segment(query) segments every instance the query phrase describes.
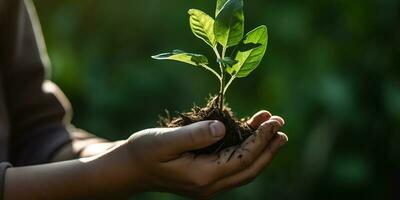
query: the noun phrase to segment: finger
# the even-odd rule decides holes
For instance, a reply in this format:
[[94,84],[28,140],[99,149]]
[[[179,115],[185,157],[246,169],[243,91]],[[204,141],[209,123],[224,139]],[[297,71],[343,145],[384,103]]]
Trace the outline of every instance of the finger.
[[271,115],[272,116],[270,112],[263,110],[262,110],[253,115],[247,122],[248,125],[255,129],[256,129],[264,122],[270,119]]
[[269,120],[263,123],[256,132],[256,134],[254,134],[245,140],[244,143],[234,150],[229,156],[225,155],[221,156],[219,160],[220,164],[216,167],[212,165],[215,172],[215,177],[220,178],[228,176],[236,173],[244,169],[252,164],[258,157],[265,148],[269,142],[274,136],[277,131],[280,127],[279,122],[273,120]]
[[[258,130],[257,131],[255,136],[250,136],[252,137],[248,139],[241,145],[237,146],[228,148],[223,150],[219,153],[219,157],[218,161],[222,163],[226,163],[230,161],[234,155],[235,153],[240,155],[241,150],[237,150],[240,149],[245,149],[245,151],[251,151],[249,150],[254,148],[253,153],[257,153],[255,151],[258,144],[265,147],[275,134],[273,133],[276,132],[279,127],[279,122],[272,120],[268,120],[270,121],[265,122],[261,125],[260,125]],[[262,151],[261,147],[256,149]]]
[[283,118],[279,116],[273,116],[269,119],[272,119],[278,121],[282,127],[285,123],[285,122]]
[[203,121],[195,123],[175,129],[169,132],[163,133],[160,139],[161,142],[166,149],[165,150],[167,154],[171,154],[176,155],[189,151],[203,148],[208,146],[218,141],[224,137],[225,133],[225,128],[224,124],[218,121]]
[[283,133],[279,132],[274,138],[263,152],[251,166],[240,172],[231,176],[229,176],[218,181],[211,185],[210,190],[209,188],[211,194],[231,188],[247,184],[256,178],[262,171],[272,160],[282,146],[288,141],[288,137]]

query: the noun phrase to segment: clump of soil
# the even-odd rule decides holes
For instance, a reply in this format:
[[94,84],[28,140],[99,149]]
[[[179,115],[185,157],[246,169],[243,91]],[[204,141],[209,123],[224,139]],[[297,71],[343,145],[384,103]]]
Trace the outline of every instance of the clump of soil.
[[218,106],[219,104],[219,96],[214,96],[208,101],[207,106],[202,108],[197,106],[193,107],[190,112],[182,113],[177,113],[178,117],[171,117],[167,111],[167,117],[160,117],[160,125],[163,127],[178,127],[188,125],[197,122],[207,120],[216,120],[220,121],[224,124],[226,129],[226,133],[223,139],[212,145],[205,148],[193,151],[194,153],[199,154],[206,154],[218,152],[222,149],[229,147],[234,146],[241,144],[244,140],[256,131],[246,123],[245,120],[240,120],[236,118],[234,114],[228,106],[224,105],[223,111],[220,110]]

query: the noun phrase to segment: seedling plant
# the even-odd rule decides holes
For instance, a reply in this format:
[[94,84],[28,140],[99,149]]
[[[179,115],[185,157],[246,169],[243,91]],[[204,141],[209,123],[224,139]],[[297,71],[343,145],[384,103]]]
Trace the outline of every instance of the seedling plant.
[[244,21],[243,0],[217,0],[216,4],[215,19],[199,9],[192,9],[188,10],[190,27],[194,35],[204,41],[214,51],[217,67],[211,66],[207,57],[201,54],[194,53],[190,53],[180,50],[175,50],[171,52],[152,56],[152,58],[159,60],[172,60],[182,62],[205,69],[218,79],[219,83],[219,90],[218,95],[211,99],[205,108],[194,107],[191,112],[185,113],[178,113],[179,117],[173,118],[169,117],[162,119],[162,126],[173,127],[181,126],[203,120],[219,120],[223,122],[227,129],[227,134],[223,140],[211,146],[197,151],[199,153],[209,153],[214,152],[226,147],[240,144],[244,139],[252,134],[254,130],[241,120],[236,119],[230,109],[226,105],[224,101],[227,90],[236,79],[246,77],[258,67],[266,51],[268,39],[267,27],[264,25],[257,27],[244,35]]

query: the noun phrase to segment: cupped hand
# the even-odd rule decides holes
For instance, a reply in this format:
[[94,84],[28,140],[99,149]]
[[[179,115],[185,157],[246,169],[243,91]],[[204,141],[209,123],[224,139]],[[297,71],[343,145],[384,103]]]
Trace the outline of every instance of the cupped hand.
[[177,128],[157,128],[144,130],[134,134],[120,147],[126,147],[128,158],[133,169],[137,171],[134,182],[138,182],[146,191],[162,191],[174,193],[195,198],[207,199],[219,192],[248,183],[258,176],[264,168],[268,165],[279,150],[282,145],[286,143],[288,139],[286,135],[277,131],[284,125],[284,121],[281,117],[273,116],[267,111],[260,111],[249,120],[248,124],[255,129],[257,129],[255,134],[246,139],[241,145],[224,149],[217,153],[204,155],[196,155],[188,152],[206,147],[218,141],[224,137],[225,133],[225,127],[221,122],[215,121],[203,121],[186,126]]

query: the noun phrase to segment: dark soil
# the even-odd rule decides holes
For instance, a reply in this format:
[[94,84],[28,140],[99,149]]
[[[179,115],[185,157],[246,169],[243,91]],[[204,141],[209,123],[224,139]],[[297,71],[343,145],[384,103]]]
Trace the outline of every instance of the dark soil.
[[177,117],[171,117],[167,111],[167,117],[160,117],[160,125],[163,127],[178,127],[188,125],[197,122],[207,120],[216,120],[220,121],[224,124],[226,129],[226,133],[223,139],[216,143],[212,145],[205,148],[193,151],[194,153],[199,154],[206,154],[218,152],[222,149],[229,147],[238,145],[242,143],[246,138],[253,134],[255,130],[250,127],[244,120],[240,120],[235,117],[233,113],[229,107],[225,105],[222,113],[218,107],[219,103],[219,96],[214,97],[210,98],[206,107],[201,108],[197,106],[193,107],[190,112],[182,113],[177,112]]

